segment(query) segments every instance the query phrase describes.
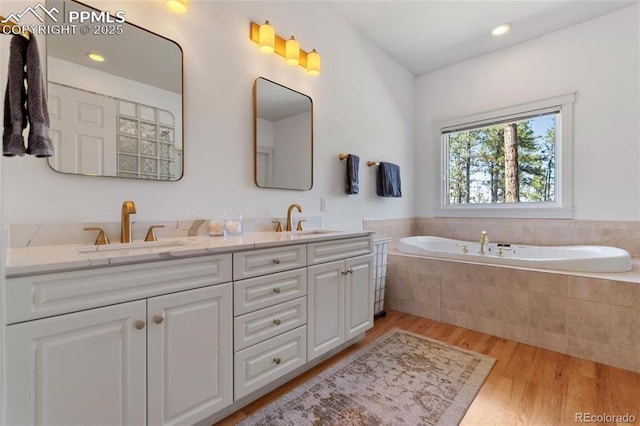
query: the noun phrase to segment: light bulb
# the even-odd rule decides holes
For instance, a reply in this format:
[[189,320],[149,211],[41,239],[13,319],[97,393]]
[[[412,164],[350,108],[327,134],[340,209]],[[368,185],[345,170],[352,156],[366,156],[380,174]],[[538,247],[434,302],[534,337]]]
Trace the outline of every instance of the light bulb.
[[264,24],[260,25],[259,30],[259,42],[260,50],[265,53],[273,53],[275,49],[275,32],[274,27],[270,25],[268,19]]
[[187,10],[188,4],[188,0],[167,0],[167,5],[171,11],[175,12],[176,13],[185,13]]
[[285,42],[285,56],[287,64],[292,65],[299,65],[300,47],[299,43],[292,35],[291,38]]
[[307,54],[307,70],[308,74],[312,76],[316,76],[320,74],[320,56],[316,50],[317,49],[313,49],[310,53]]

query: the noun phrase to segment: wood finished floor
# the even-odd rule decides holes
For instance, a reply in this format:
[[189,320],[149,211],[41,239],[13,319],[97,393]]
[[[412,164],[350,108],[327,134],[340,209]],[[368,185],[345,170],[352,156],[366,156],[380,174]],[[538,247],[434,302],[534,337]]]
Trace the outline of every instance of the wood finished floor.
[[[403,329],[494,357],[497,361],[460,425],[474,426],[479,425],[576,425],[576,413],[623,415],[628,413],[635,416],[635,424],[640,426],[640,374],[470,330],[402,313],[390,311],[385,318],[377,318],[374,326],[361,341],[238,411],[221,421],[216,425],[232,425],[277,399],[285,393],[307,381],[331,365],[393,328]],[[604,425],[617,425],[634,423],[589,423]]]

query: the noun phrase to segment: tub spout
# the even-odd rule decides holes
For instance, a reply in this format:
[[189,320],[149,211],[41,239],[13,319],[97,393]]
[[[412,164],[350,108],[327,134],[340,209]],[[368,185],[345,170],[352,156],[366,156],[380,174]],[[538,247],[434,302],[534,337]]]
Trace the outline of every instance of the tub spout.
[[479,253],[480,255],[484,255],[485,254],[484,247],[485,244],[489,243],[489,239],[486,231],[482,231],[481,233],[480,240],[480,248]]

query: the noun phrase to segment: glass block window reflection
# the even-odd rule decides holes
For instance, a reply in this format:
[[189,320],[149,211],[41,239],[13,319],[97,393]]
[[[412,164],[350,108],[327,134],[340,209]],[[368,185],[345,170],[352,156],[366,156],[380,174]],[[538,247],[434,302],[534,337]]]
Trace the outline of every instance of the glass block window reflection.
[[175,119],[171,112],[159,108],[119,99],[118,104],[118,176],[160,180],[172,180],[176,178],[175,156]]

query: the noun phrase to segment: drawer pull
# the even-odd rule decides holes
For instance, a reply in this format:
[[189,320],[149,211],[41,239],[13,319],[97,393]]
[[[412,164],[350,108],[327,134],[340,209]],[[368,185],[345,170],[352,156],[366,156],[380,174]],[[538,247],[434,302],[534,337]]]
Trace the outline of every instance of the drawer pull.
[[277,326],[281,324],[281,320],[276,318],[276,319],[273,320],[273,323]]
[[277,265],[280,264],[280,259],[278,258],[274,258],[273,261],[273,263]]
[[278,287],[274,287],[273,291],[278,294],[281,292],[280,288]]
[[281,363],[281,360],[282,362],[281,358],[277,357],[276,356],[273,360],[277,366],[278,365]]
[[138,321],[135,321],[134,325],[136,329],[140,330],[144,328],[146,324],[145,325],[145,321],[140,320],[136,320]]
[[153,318],[154,323],[156,324],[160,324],[162,323],[164,319],[163,316],[159,315],[155,315]]

